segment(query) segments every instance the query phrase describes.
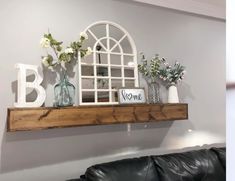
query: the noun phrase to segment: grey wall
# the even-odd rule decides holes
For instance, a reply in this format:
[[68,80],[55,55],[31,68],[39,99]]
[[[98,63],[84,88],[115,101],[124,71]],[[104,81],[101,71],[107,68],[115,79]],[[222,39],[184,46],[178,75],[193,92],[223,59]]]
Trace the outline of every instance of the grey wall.
[[[0,180],[8,181],[12,180],[29,181],[57,181],[75,177],[84,172],[87,167],[95,163],[139,155],[165,153],[171,150],[206,144],[225,143],[225,23],[214,19],[191,15],[154,7],[140,5],[122,1],[108,0],[9,0],[0,0],[0,58],[1,62],[0,69],[1,84],[0,89],[0,168]],[[187,67],[187,75],[183,83],[179,85],[180,101],[189,103],[189,120],[172,122],[131,125],[131,130],[127,131],[127,125],[117,125],[90,127],[59,129],[43,131],[12,133],[6,133],[6,119],[7,107],[12,107],[15,98],[16,74],[13,64],[20,63],[40,65],[40,57],[43,53],[39,45],[39,41],[42,35],[49,28],[55,37],[67,43],[77,38],[82,30],[97,20],[109,20],[121,24],[133,37],[139,51],[144,51],[148,56],[153,56],[156,52],[170,60],[178,60]],[[47,87],[48,98],[45,105],[51,105],[53,81]],[[166,90],[162,88],[162,96],[166,101]],[[143,80],[140,85],[145,85]]]

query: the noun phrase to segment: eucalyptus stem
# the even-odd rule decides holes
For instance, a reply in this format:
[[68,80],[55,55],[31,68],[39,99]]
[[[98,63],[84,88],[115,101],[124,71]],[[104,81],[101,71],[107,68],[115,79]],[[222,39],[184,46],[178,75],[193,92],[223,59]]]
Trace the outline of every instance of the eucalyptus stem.
[[54,45],[51,46],[58,60],[59,60],[59,58],[58,54]]

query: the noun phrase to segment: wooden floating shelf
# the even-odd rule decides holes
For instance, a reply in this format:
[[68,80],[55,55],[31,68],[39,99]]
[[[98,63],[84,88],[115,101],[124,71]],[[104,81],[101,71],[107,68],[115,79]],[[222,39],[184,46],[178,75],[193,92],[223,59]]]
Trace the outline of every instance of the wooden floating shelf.
[[137,123],[158,121],[181,120],[188,119],[188,104],[135,104],[133,105],[91,106],[87,106],[55,108],[50,107],[34,108],[9,108],[8,111],[7,126],[8,124],[7,131],[10,132],[20,131],[39,130],[55,128],[73,127],[80,126],[103,125],[109,124],[132,123]]

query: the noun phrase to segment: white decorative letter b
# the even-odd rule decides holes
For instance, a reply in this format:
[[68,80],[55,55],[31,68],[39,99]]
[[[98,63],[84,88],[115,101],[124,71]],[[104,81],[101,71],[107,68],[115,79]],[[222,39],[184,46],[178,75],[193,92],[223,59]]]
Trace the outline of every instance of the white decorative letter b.
[[[15,107],[41,107],[44,102],[46,97],[46,93],[44,88],[39,84],[41,84],[43,80],[42,76],[40,76],[38,68],[38,66],[33,65],[17,64],[16,63],[15,68],[18,69],[18,88],[17,102],[15,103],[14,104]],[[35,101],[33,102],[26,102],[26,92],[27,88],[34,89],[35,89],[37,93],[37,97]],[[29,70],[34,73],[35,77],[35,80],[32,82],[27,82],[26,79],[27,74],[27,70]]]

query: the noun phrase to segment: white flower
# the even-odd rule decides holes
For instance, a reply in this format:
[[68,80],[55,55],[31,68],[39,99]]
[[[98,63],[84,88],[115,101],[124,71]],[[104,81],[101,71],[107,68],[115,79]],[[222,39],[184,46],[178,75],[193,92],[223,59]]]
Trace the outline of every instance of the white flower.
[[179,62],[177,61],[176,60],[175,65],[179,65]]
[[44,48],[48,48],[50,45],[50,40],[47,38],[43,37],[40,42],[41,47]]
[[129,63],[128,61],[128,66],[134,66],[135,65],[134,62],[130,61]]
[[74,53],[72,48],[66,48],[64,52],[67,54],[72,53]]
[[45,67],[49,67],[50,66],[49,59],[47,56],[45,57],[43,57],[42,62],[42,63]]
[[166,62],[164,62],[164,65],[167,67],[170,65]]
[[92,51],[93,50],[89,47],[88,47],[86,52],[86,56],[91,55]]
[[80,35],[80,39],[83,38],[86,40],[88,39],[88,36],[86,32],[81,32]]
[[55,71],[53,66],[50,66],[47,68],[53,72],[55,72]]

